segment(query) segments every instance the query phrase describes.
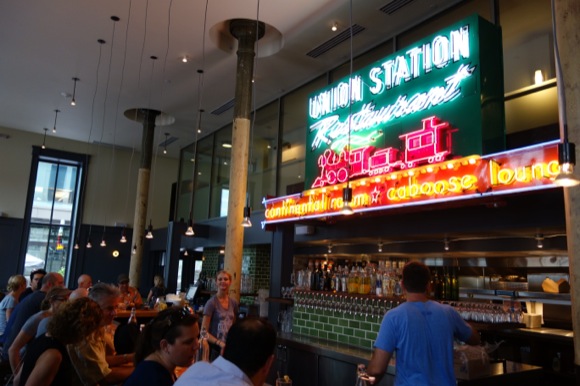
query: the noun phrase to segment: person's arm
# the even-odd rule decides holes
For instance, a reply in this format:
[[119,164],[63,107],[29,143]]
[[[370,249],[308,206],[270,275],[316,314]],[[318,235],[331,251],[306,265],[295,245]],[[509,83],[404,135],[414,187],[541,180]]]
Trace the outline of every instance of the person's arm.
[[106,358],[107,363],[112,367],[119,366],[129,363],[133,363],[134,359],[134,353],[130,353],[132,354],[112,355],[107,355]]
[[149,304],[151,300],[151,299],[153,296],[153,289],[151,289],[148,294],[147,299],[147,303]]
[[52,383],[60,367],[62,360],[62,355],[57,349],[48,349],[39,357],[30,375],[27,380],[26,384],[21,386],[50,386]]
[[6,322],[8,322],[8,319],[9,321],[11,315],[14,308],[13,307],[11,308],[7,308],[6,311]]
[[109,373],[104,379],[99,382],[99,385],[113,385],[122,384],[131,374],[134,370],[134,366],[118,366],[116,367],[112,367]]
[[371,359],[367,367],[367,374],[376,378],[376,384],[380,381],[384,375],[388,367],[392,355],[393,354],[378,348],[375,348],[372,355]]
[[11,345],[8,350],[9,362],[13,373],[15,373],[21,361],[20,351],[34,336],[30,335],[23,330],[21,330]]
[[475,330],[470,324],[469,326],[471,329],[471,335],[468,340],[467,340],[464,342],[470,345],[479,345],[481,342],[481,338],[477,330]]
[[133,299],[133,303],[134,303],[136,308],[140,308],[143,304],[143,300],[139,292],[135,287],[134,289]]

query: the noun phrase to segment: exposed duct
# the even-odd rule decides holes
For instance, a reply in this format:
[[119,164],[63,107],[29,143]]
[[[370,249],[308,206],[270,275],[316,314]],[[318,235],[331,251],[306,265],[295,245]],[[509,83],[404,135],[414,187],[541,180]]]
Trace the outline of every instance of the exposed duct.
[[[346,28],[346,29],[338,34],[332,38],[321,44],[307,53],[306,55],[313,58],[317,58],[350,38],[351,34],[350,28]],[[352,37],[364,31],[366,28],[355,23],[352,27]]]

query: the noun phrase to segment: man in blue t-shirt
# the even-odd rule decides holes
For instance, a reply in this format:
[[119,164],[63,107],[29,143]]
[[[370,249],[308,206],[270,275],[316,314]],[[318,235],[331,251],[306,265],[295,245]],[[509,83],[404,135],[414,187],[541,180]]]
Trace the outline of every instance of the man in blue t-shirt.
[[374,376],[379,380],[384,375],[392,355],[396,352],[396,365],[395,386],[411,385],[416,386],[431,385],[435,386],[456,385],[453,363],[453,343],[455,338],[472,345],[480,344],[479,334],[450,306],[429,300],[430,273],[427,266],[417,260],[406,264],[403,270],[402,286],[406,294],[406,302],[388,312],[383,319],[375,345],[375,349],[367,369],[368,374]]

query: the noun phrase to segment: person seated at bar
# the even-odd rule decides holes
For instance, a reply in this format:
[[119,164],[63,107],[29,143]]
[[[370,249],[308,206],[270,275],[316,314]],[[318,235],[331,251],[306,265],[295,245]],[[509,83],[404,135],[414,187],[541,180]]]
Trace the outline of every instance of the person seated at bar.
[[20,302],[29,295],[36,291],[37,291],[41,288],[42,280],[47,273],[45,269],[38,269],[30,272],[30,281],[29,285],[19,296],[19,302]]
[[227,341],[223,354],[212,362],[199,361],[189,367],[178,379],[174,386],[185,386],[189,385],[204,386],[240,385],[247,386],[263,386],[274,360],[274,351],[276,343],[276,331],[269,321],[261,318],[248,317],[239,320],[233,324],[228,333]]
[[14,386],[44,385],[65,386],[71,385],[74,378],[74,371],[66,348],[66,344],[75,344],[87,337],[99,327],[103,314],[98,304],[90,299],[86,298],[80,298],[63,305],[54,315],[49,324],[47,333],[37,338],[31,343],[22,365],[15,377]]
[[9,292],[2,300],[0,303],[0,335],[1,337],[4,333],[8,319],[9,320],[13,310],[19,302],[19,297],[22,292],[26,289],[26,278],[22,275],[14,275],[9,278],[7,285],[7,289]]
[[172,308],[161,311],[157,317],[147,324],[137,342],[137,347],[135,353],[135,370],[125,382],[123,386],[137,386],[149,384],[159,386],[172,386],[176,379],[175,370],[176,366],[189,367],[193,361],[199,345],[199,328],[197,315],[191,314],[186,308]]
[[32,316],[27,320],[18,334],[8,349],[8,354],[11,368],[14,373],[20,364],[28,344],[36,337],[39,324],[42,320],[51,316],[67,301],[71,292],[69,289],[60,287],[53,287],[48,292],[41,306],[41,310]]
[[85,339],[77,343],[68,345],[67,349],[77,376],[72,384],[77,385],[109,385],[122,383],[130,375],[134,368],[127,365],[133,362],[133,354],[113,355],[107,353],[106,327],[112,323],[116,315],[118,305],[120,298],[119,291],[115,286],[105,283],[98,283],[92,287],[89,293],[89,298],[97,302],[103,312],[103,317],[99,328]]
[[480,344],[479,334],[469,324],[465,322],[453,307],[429,299],[430,287],[430,271],[426,265],[418,261],[411,261],[404,265],[402,276],[402,286],[406,296],[406,301],[385,314],[374,346],[374,350],[367,369],[369,375],[376,377],[378,383],[384,375],[392,356],[396,351],[396,366],[395,385],[456,385],[453,361],[453,343],[455,338],[471,345]]
[[121,300],[119,304],[120,307],[129,310],[134,307],[138,309],[142,307],[143,303],[142,297],[137,289],[129,285],[129,279],[128,275],[124,274],[120,274],[117,279],[117,282],[121,296]]
[[164,278],[160,275],[155,275],[154,280],[154,286],[151,288],[147,297],[147,303],[151,309],[153,309],[158,298],[163,297],[167,294],[167,289],[164,285]]
[[79,298],[88,296],[88,292],[89,290],[92,286],[93,285],[91,276],[87,274],[81,274],[78,279],[77,281],[78,285],[77,289],[75,289],[71,295],[72,297],[74,294],[74,298]]

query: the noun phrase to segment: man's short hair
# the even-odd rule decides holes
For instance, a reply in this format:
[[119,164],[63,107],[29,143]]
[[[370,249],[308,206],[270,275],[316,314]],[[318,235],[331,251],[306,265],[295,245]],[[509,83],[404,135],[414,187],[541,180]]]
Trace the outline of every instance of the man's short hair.
[[101,282],[96,284],[91,288],[89,292],[88,297],[93,300],[100,304],[100,302],[106,298],[113,297],[119,297],[120,295],[119,289],[113,285],[106,283]]
[[30,280],[32,281],[35,275],[40,274],[44,275],[43,276],[47,274],[47,271],[44,269],[36,269],[30,273]]
[[243,371],[248,377],[252,377],[258,370],[264,366],[268,359],[274,352],[276,341],[276,331],[270,322],[264,318],[247,317],[236,321],[228,331],[226,344],[223,355],[224,358],[233,363]]
[[412,293],[424,293],[427,291],[428,285],[430,282],[430,273],[429,269],[426,265],[421,262],[417,261],[411,261],[406,263],[403,269],[403,284],[407,292]]

